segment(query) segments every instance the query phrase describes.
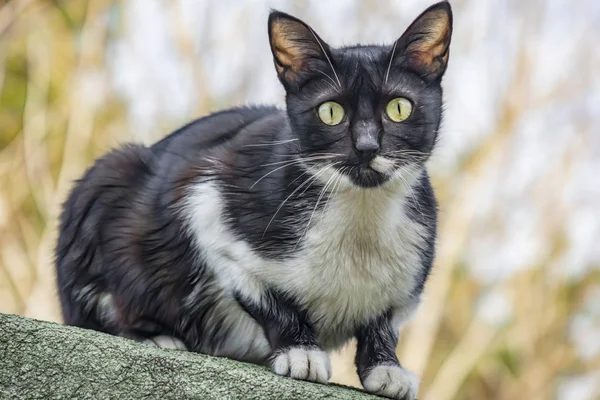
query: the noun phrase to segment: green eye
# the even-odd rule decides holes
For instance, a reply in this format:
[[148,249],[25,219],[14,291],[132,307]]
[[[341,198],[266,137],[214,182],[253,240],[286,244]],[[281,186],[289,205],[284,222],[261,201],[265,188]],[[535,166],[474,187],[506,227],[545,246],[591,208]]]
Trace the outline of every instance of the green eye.
[[386,109],[386,114],[392,121],[397,122],[401,122],[407,119],[411,115],[412,111],[412,105],[410,101],[405,98],[399,97],[393,99],[387,104]]
[[336,125],[340,123],[344,116],[344,110],[342,106],[335,102],[329,101],[320,105],[318,109],[318,113],[319,117],[325,124],[330,125]]

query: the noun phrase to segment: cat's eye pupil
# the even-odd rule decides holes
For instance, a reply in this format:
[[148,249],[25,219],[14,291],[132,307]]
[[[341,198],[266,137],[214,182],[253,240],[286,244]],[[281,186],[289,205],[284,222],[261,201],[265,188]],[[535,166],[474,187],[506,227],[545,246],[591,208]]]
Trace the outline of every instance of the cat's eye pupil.
[[344,116],[344,109],[341,105],[337,103],[332,101],[328,101],[320,105],[317,110],[318,115],[322,122],[328,125],[338,125],[342,120]]
[[390,120],[394,122],[401,122],[409,118],[412,112],[412,103],[407,99],[402,97],[398,97],[393,99],[389,101],[386,107],[385,112]]

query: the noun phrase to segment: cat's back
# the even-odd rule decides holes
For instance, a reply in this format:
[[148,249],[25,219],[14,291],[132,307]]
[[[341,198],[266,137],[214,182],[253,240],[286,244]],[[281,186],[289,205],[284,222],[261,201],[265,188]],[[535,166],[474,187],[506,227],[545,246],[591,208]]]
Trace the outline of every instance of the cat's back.
[[[198,167],[214,156],[219,158],[222,146],[230,142],[229,148],[243,146],[236,142],[250,142],[259,140],[259,136],[275,135],[283,129],[286,123],[283,112],[275,107],[265,106],[235,108],[223,111],[200,118],[171,133],[150,147],[139,144],[128,144],[112,150],[95,161],[73,188],[63,207],[61,218],[61,233],[58,249],[59,256],[73,242],[67,237],[76,237],[83,227],[91,225],[83,231],[91,236],[97,236],[104,226],[108,226],[120,217],[131,219],[131,214],[152,214],[150,208],[160,205],[160,197],[156,192],[175,194],[182,176],[195,176],[198,172]],[[166,201],[173,196],[166,196]]]
[[234,108],[218,112],[195,120],[173,132],[153,145],[151,149],[154,154],[159,155],[172,152],[182,152],[212,148],[227,143],[236,138],[241,134],[252,135],[262,135],[266,136],[275,134],[282,129],[286,123],[285,112],[273,106],[249,106]]

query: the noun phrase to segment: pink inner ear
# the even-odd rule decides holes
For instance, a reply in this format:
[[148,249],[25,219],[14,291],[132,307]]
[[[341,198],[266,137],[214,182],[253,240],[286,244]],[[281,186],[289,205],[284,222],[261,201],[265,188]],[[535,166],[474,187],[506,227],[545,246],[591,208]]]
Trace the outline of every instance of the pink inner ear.
[[303,23],[292,18],[279,18],[270,23],[271,48],[275,57],[277,71],[281,79],[293,82],[297,80],[297,74],[307,69],[309,60],[322,57],[324,49],[322,48],[319,40],[310,27]]
[[414,52],[430,53],[432,58],[443,54],[449,44],[450,29],[450,23],[449,16],[445,11],[441,11],[432,12],[421,18],[423,20],[418,22],[419,32],[415,32],[423,36],[420,39],[410,44],[408,48],[408,52]]
[[305,59],[314,51],[306,41],[312,37],[309,29],[305,26],[295,21],[283,21],[275,21],[271,27],[271,44],[278,62],[283,66],[291,69],[296,72],[302,69]]
[[451,27],[450,17],[446,11],[441,10],[437,10],[426,14],[417,20],[413,27],[418,32],[410,32],[414,29],[409,28],[409,32],[405,33],[409,38],[413,35],[420,35],[419,39],[411,43],[406,50],[408,64],[422,74],[434,74],[438,72],[443,72],[447,63],[449,54],[448,49],[450,43]]

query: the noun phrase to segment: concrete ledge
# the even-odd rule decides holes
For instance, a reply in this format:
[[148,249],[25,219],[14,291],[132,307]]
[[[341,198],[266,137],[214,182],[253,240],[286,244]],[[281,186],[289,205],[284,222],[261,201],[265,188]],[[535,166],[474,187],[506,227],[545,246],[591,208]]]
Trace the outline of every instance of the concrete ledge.
[[353,400],[378,398],[357,390],[332,384],[322,385],[299,381],[277,376],[264,367],[193,353],[160,349],[97,332],[0,313],[0,399],[118,399],[122,400],[153,399],[278,399],[346,399]]

